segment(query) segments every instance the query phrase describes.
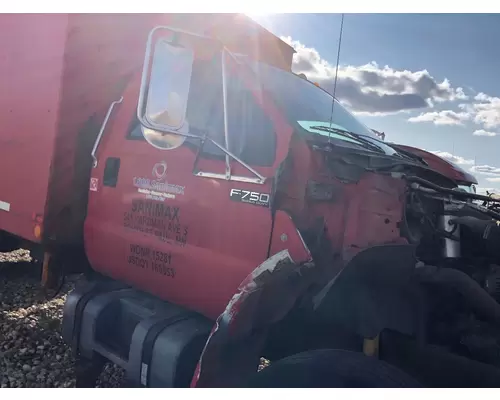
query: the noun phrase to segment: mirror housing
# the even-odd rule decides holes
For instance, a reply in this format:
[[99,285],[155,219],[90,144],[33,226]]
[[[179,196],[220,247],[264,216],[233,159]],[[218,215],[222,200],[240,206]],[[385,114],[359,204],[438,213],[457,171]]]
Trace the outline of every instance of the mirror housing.
[[[137,117],[144,128],[143,132],[154,132],[155,138],[160,133],[180,135],[186,137],[200,138],[200,136],[190,134],[186,118],[187,105],[193,64],[195,57],[195,52],[204,51],[220,52],[224,47],[217,41],[202,35],[165,26],[160,26],[155,28],[150,32],[146,47],[146,53],[143,67],[137,112]],[[144,134],[146,139],[152,146],[159,147],[148,139],[148,135]]]
[[189,49],[172,45],[165,40],[156,41],[147,93],[147,100],[145,106],[145,119],[149,122],[163,126],[168,130],[177,131],[184,125],[187,106],[187,101],[194,57],[193,52]]

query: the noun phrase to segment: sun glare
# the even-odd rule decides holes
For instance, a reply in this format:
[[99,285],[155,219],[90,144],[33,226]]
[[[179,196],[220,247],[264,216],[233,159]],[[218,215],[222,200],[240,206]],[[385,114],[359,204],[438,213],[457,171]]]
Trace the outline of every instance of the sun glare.
[[256,11],[243,13],[246,15],[251,18],[257,17],[255,18],[262,17],[266,17],[271,15],[272,13],[261,11],[263,12],[261,12],[257,10]]

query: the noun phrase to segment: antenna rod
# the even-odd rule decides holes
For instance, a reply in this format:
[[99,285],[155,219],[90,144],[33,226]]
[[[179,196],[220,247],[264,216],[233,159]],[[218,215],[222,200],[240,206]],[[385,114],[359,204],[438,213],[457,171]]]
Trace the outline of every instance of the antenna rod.
[[[335,74],[334,83],[332,103],[331,113],[330,120],[330,129],[332,126],[333,115],[335,100],[336,90],[338,73],[340,54],[341,45],[342,39],[343,27],[344,17],[344,13],[342,13],[341,16],[341,23],[340,28],[339,39],[337,55],[336,70]],[[329,131],[329,142],[331,133]]]

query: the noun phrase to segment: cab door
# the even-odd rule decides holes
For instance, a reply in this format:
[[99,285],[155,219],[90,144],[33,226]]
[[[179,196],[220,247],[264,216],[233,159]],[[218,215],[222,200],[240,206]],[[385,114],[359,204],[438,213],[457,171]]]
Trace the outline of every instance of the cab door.
[[[124,100],[115,111],[107,126],[97,154],[99,164],[93,169],[85,231],[85,245],[92,267],[104,274],[133,285],[167,300],[186,306],[213,318],[220,314],[243,279],[260,263],[267,258],[272,226],[270,209],[271,179],[262,184],[215,178],[211,174],[224,176],[226,165],[225,153],[207,140],[201,148],[201,140],[174,135],[166,135],[142,128],[136,117],[139,82],[139,76],[124,93]],[[277,120],[269,117],[259,101],[258,83],[246,81],[235,71],[227,74],[228,126],[232,152],[263,176],[272,177],[280,161],[278,155]],[[221,66],[217,59],[196,59],[192,67],[186,117],[187,131],[215,138],[218,143],[224,143],[224,121]],[[252,178],[253,174],[233,160],[231,166],[234,173]],[[196,174],[208,170],[210,174]]]

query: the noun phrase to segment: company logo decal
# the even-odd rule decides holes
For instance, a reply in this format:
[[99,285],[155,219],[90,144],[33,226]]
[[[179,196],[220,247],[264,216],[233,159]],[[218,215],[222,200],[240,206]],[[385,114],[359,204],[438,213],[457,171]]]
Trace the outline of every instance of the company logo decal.
[[165,178],[167,170],[167,166],[166,162],[163,161],[154,165],[152,174],[155,177],[159,180],[163,180],[163,178]]
[[177,195],[184,195],[184,186],[167,183],[167,164],[164,160],[160,162],[155,164],[152,169],[152,178],[138,177],[133,177],[133,185],[138,188],[138,192],[145,195],[147,199],[162,201],[166,199],[175,199]]

